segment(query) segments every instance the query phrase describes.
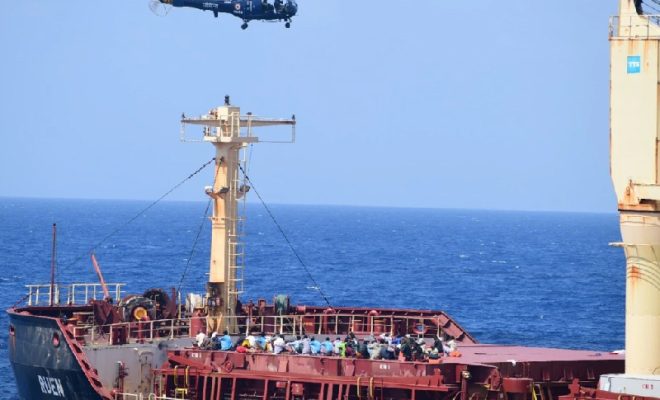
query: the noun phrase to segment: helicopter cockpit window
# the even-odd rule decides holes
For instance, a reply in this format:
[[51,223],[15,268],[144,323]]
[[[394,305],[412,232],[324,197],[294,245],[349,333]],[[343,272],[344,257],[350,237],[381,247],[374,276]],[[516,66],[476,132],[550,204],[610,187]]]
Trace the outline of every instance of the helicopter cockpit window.
[[272,12],[274,8],[274,6],[269,3],[268,0],[262,0],[262,6],[265,12]]

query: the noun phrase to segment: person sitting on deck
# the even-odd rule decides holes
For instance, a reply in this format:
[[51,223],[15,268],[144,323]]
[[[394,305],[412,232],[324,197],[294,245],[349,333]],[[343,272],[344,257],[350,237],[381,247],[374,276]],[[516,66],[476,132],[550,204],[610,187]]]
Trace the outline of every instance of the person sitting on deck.
[[253,333],[250,333],[246,338],[243,344],[246,347],[251,349],[255,349],[256,347],[256,338]]
[[357,348],[358,342],[358,340],[353,332],[351,330],[347,336],[345,342],[349,345],[355,348]]
[[439,353],[442,352],[443,352],[443,344],[444,340],[441,336],[440,334],[439,334],[434,337],[434,342],[432,348],[437,350]]
[[440,356],[440,352],[434,347],[433,347],[428,354],[429,363],[439,363]]
[[384,333],[380,335],[379,334],[379,339],[383,340],[387,345],[391,344],[392,342],[392,338],[389,333]]
[[408,337],[403,337],[401,341],[401,352],[403,360],[408,361],[412,361],[412,348],[410,343],[411,339]]
[[249,344],[246,338],[245,340],[244,338],[243,342],[236,347],[235,351],[239,353],[246,353],[248,352]]
[[359,345],[358,350],[358,355],[360,358],[369,359],[370,357],[370,353],[368,349],[368,341],[366,337]]
[[286,343],[282,336],[278,334],[273,342],[273,353],[275,354],[279,354],[286,350]]
[[301,337],[296,335],[296,339],[292,341],[287,343],[287,350],[290,352],[294,354],[300,354],[302,350],[301,343]]
[[219,337],[217,332],[214,331],[211,336],[211,344],[210,346],[212,350],[216,350],[220,349],[220,337]]
[[417,341],[413,341],[412,349],[413,355],[413,360],[416,361],[424,361],[425,357],[425,353],[424,350],[426,346],[425,341],[423,338],[419,338]]
[[341,339],[337,338],[339,341],[340,342],[336,344],[337,355],[341,357],[346,357],[346,340],[344,340],[342,341]]
[[207,335],[201,330],[199,330],[195,338],[195,343],[197,346],[197,347],[201,348],[206,340],[207,340]]
[[231,349],[235,350],[242,346],[247,337],[244,336],[239,336],[237,340],[232,344],[232,348]]
[[273,341],[273,337],[270,335],[263,335],[264,341],[264,345],[263,350],[267,352],[273,352],[273,348],[272,345]]
[[[388,345],[385,340],[380,339],[379,343],[380,347],[379,352],[379,358],[383,360],[387,360],[391,359],[390,356],[388,349]],[[393,353],[392,356],[393,358]]]
[[368,345],[369,359],[374,360],[375,360],[379,359],[380,355],[380,345],[376,340],[372,340],[370,344]]
[[340,349],[340,344],[343,343],[341,339],[338,336],[333,342],[333,354],[337,356],[339,356],[341,352]]
[[311,351],[310,340],[307,335],[304,335],[301,341],[300,342],[300,346],[301,350],[300,353],[304,355],[310,355]]
[[460,357],[460,352],[458,352],[458,347],[454,336],[448,335],[447,335],[445,340],[443,344],[443,351],[447,356],[454,357]]
[[310,346],[312,355],[318,355],[321,351],[322,346],[320,342],[313,337],[312,337],[310,341]]
[[243,352],[254,351],[254,347],[255,346],[251,345],[251,342],[249,338],[250,335],[244,339],[236,349],[237,352]]
[[390,344],[389,345],[385,343],[382,347],[381,352],[381,358],[387,360],[394,360],[396,359],[396,355],[395,346]]
[[334,347],[333,343],[331,342],[329,337],[326,337],[325,341],[321,344],[321,354],[326,355],[332,355]]
[[231,349],[232,345],[232,341],[230,336],[229,335],[227,330],[223,331],[223,336],[219,339],[220,345],[220,350],[223,351],[227,351]]
[[348,338],[347,337],[344,341],[344,346],[345,344],[343,357],[355,357],[357,353],[354,347],[355,346],[357,346]]
[[265,333],[261,332],[260,334],[255,337],[255,348],[259,350],[266,350],[266,346],[267,342]]

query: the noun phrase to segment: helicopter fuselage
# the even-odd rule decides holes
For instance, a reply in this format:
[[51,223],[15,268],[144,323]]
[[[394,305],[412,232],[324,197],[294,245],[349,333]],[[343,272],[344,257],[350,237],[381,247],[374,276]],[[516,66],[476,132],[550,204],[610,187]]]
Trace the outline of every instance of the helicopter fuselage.
[[292,0],[275,1],[274,4],[260,0],[159,0],[163,3],[170,4],[175,7],[189,7],[212,12],[217,17],[219,13],[223,13],[230,14],[242,19],[246,23],[252,20],[276,20],[290,22],[292,17],[297,13],[297,4]]

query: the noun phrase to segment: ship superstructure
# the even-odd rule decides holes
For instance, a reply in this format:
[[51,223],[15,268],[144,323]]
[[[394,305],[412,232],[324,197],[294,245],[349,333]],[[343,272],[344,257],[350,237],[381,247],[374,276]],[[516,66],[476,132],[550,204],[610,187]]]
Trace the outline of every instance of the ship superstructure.
[[626,299],[625,374],[609,374],[601,377],[598,390],[585,390],[576,386],[573,392],[575,398],[621,399],[626,398],[660,398],[660,133],[660,16],[643,14],[640,1],[620,0],[619,15],[610,19],[611,72],[610,121],[611,176],[618,202],[622,242],[612,244],[623,249],[626,257]]

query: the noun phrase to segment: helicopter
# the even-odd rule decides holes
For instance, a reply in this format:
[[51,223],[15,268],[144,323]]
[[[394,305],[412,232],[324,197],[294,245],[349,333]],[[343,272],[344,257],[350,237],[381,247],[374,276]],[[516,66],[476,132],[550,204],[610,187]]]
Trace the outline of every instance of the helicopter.
[[296,1],[292,0],[273,0],[273,4],[269,4],[269,0],[152,0],[150,4],[151,10],[158,15],[163,15],[167,13],[167,6],[178,7],[190,7],[199,9],[205,11],[212,11],[216,19],[220,13],[225,13],[233,15],[243,20],[241,27],[244,31],[248,26],[248,22],[253,20],[276,21],[284,21],[286,29],[291,27],[292,17],[296,15],[298,8]]

